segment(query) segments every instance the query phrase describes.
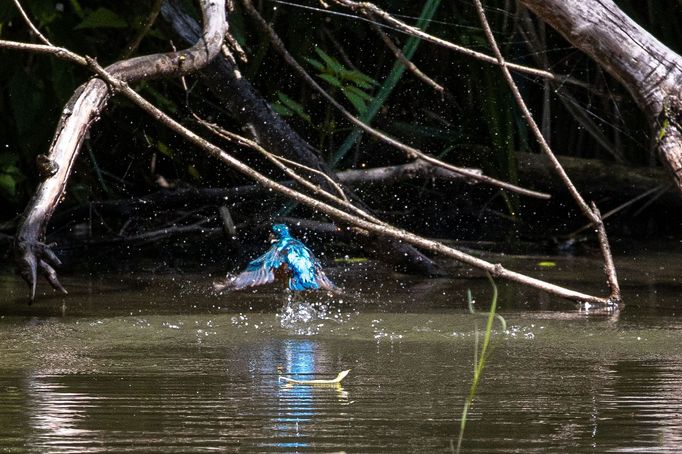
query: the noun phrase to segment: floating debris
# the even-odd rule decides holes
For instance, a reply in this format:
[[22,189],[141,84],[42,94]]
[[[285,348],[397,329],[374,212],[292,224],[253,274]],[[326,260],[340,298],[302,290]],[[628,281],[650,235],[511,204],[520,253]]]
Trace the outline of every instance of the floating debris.
[[342,371],[333,379],[323,379],[305,380],[301,380],[280,376],[278,380],[284,381],[291,384],[308,385],[314,386],[317,385],[330,385],[339,384],[347,376],[351,369]]

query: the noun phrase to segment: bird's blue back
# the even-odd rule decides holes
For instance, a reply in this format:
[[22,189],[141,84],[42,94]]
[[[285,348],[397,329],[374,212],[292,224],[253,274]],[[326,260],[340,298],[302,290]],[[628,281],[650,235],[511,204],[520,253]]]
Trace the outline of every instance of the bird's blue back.
[[272,227],[278,238],[267,252],[248,264],[246,270],[236,277],[232,282],[232,286],[237,289],[269,283],[275,280],[274,271],[285,266],[290,275],[288,285],[291,290],[299,291],[313,289],[336,290],[336,286],[326,277],[320,264],[309,249],[300,241],[290,236],[287,228],[280,223]]

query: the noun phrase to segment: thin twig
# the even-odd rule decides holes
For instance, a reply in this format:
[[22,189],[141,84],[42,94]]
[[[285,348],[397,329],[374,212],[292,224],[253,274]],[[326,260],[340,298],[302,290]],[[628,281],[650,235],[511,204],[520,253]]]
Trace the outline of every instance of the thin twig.
[[[657,192],[660,193],[661,190],[667,190],[668,184],[664,183],[648,190],[621,204],[602,215],[602,220],[605,220],[637,202],[638,201],[649,196],[650,195]],[[584,231],[593,226],[593,223],[589,223],[570,233],[568,236],[572,237]]]
[[0,40],[0,48],[31,52],[36,53],[43,53],[52,55],[60,59],[84,66],[87,66],[87,62],[85,58],[78,55],[65,48],[48,45],[34,44],[4,40]]
[[389,225],[381,225],[365,220],[287,187],[272,180],[198,135],[171,118],[130,88],[127,83],[113,77],[94,60],[88,57],[89,66],[116,91],[124,95],[131,101],[151,116],[212,156],[253,179],[265,187],[283,194],[290,198],[322,212],[332,217],[374,233],[385,236],[420,247],[438,254],[444,255],[502,278],[545,291],[550,294],[575,301],[608,305],[612,300],[575,291],[506,269],[500,264],[494,264],[442,244]]
[[32,22],[24,10],[19,0],[13,0],[15,5],[20,13],[20,14],[26,23],[33,32],[38,38],[41,41],[48,46],[55,47],[38,29]]
[[[354,212],[358,215],[373,223],[381,225],[385,225],[385,223],[349,202],[345,195],[341,199],[326,191],[318,185],[314,184],[302,177],[285,165],[279,161],[282,160],[305,168],[310,171],[317,172],[315,170],[301,164],[277,156],[261,147],[258,143],[232,132],[227,131],[212,123],[206,121],[195,115],[195,119],[203,126],[213,133],[229,141],[237,143],[241,145],[246,146],[259,152],[272,162],[298,183],[307,188],[313,191],[314,194],[322,196]],[[343,195],[342,189],[328,175],[323,176]]]
[[148,16],[145,21],[145,24],[135,37],[132,42],[127,48],[121,57],[121,59],[125,59],[132,55],[136,51],[144,37],[148,34],[151,28],[155,22],[157,18],[160,11],[161,5],[164,0],[154,0],[154,3],[150,12]]
[[394,55],[406,68],[409,71],[417,78],[421,80],[442,95],[444,92],[444,87],[439,84],[424,73],[411,61],[410,61],[394,43],[386,33],[384,33],[382,29],[374,24],[372,24],[372,27],[381,38],[385,44]]
[[[391,15],[374,4],[367,2],[358,2],[350,0],[333,0],[337,3],[354,11],[358,11],[370,18],[374,15],[379,17],[400,31],[409,35],[418,37],[424,40],[450,49],[478,60],[497,65],[499,64],[496,58],[491,56],[453,43],[426,33],[395,18]],[[518,72],[564,83],[568,83],[591,90],[592,88],[590,84],[565,75],[558,74],[548,71],[517,64],[509,63],[509,68]]]
[[[319,176],[328,182],[331,187],[335,189],[343,201],[348,202],[349,201],[342,187],[327,174],[323,172],[313,168],[270,152],[261,146],[256,142],[245,137],[224,129],[214,123],[209,122],[203,119],[194,113],[192,113],[193,117],[203,126],[216,135],[221,137],[226,140],[237,143],[240,145],[249,147],[260,153],[297,181],[305,184],[306,180],[285,166],[278,165],[278,163],[286,163],[305,170]],[[318,186],[314,186],[325,192],[329,192]]]
[[610,289],[610,303],[617,305],[621,300],[620,289],[603,221],[599,211],[594,203],[589,206],[572,182],[547,143],[522,97],[518,88],[514,81],[498,46],[486,17],[481,0],[473,0],[488,42],[497,59],[505,80],[513,94],[514,98],[543,152],[548,157],[551,166],[559,176],[577,204],[583,213],[596,227],[600,246],[604,261],[604,269]]
[[324,90],[294,58],[287,50],[279,37],[253,6],[249,0],[243,0],[246,9],[257,21],[260,26],[269,36],[273,45],[280,53],[286,62],[296,70],[307,83],[317,91],[352,123],[359,127],[373,136],[385,142],[406,153],[409,158],[414,159],[420,158],[433,165],[442,167],[468,177],[473,180],[481,182],[527,196],[542,199],[550,199],[550,194],[534,191],[524,188],[464,169],[439,160],[415,148],[409,146],[366,124],[353,115]]

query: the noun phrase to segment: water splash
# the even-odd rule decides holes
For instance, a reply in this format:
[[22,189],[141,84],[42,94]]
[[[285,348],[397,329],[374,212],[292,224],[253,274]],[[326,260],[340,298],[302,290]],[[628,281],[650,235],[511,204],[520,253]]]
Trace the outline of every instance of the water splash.
[[330,322],[341,323],[348,320],[349,315],[342,313],[341,308],[337,304],[343,304],[343,300],[333,301],[315,300],[307,294],[305,295],[290,293],[287,297],[285,305],[278,311],[277,316],[280,322],[281,327],[298,335],[304,335],[308,336],[318,334],[322,328]]

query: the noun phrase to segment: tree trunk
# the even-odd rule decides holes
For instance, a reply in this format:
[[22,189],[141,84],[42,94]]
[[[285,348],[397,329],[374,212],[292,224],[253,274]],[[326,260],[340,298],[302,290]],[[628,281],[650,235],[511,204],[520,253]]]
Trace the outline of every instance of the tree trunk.
[[671,172],[678,190],[682,191],[682,105],[680,89],[682,78],[682,58],[663,44],[623,13],[612,0],[521,0],[521,3],[562,34],[572,45],[589,55],[615,78],[622,83],[648,117],[655,141],[655,146],[661,160]]

